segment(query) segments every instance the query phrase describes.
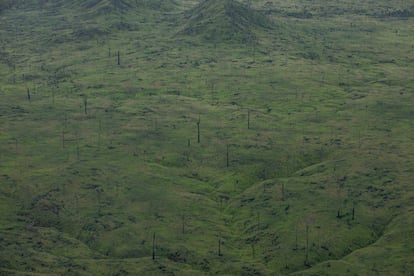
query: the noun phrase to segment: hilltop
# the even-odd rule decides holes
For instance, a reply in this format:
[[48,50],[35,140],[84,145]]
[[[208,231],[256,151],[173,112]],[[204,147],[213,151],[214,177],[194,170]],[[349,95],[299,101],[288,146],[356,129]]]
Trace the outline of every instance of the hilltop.
[[229,41],[245,43],[253,43],[257,40],[255,31],[272,28],[273,24],[265,15],[235,0],[207,0],[201,2],[193,8],[185,13],[183,21],[183,26],[179,34],[194,37],[200,37],[206,42],[218,42]]

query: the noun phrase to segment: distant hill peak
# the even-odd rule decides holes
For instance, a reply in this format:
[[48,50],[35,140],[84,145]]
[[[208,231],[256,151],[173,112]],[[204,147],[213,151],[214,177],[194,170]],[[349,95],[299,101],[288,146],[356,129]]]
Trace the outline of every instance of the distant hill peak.
[[113,13],[115,12],[120,13],[124,13],[135,10],[140,11],[146,11],[150,10],[157,11],[165,11],[171,9],[177,5],[175,0],[77,0],[71,1],[55,0],[60,6],[75,8],[73,9],[81,8],[83,12],[95,15],[103,15]]
[[263,28],[270,28],[272,25],[271,21],[262,14],[239,2],[234,0],[204,0],[192,9],[184,14],[183,26],[178,35],[194,36],[198,36],[207,41],[230,41],[247,43],[256,39],[255,30]]

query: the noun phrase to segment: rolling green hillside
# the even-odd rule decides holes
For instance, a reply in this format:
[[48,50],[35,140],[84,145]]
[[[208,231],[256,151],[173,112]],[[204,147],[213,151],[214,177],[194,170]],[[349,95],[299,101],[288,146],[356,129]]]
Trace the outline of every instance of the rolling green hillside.
[[201,2],[186,13],[183,19],[183,29],[178,33],[194,39],[201,36],[204,43],[236,42],[247,44],[255,43],[257,39],[255,33],[255,29],[264,29],[272,27],[272,23],[265,15],[234,0],[209,0]]
[[194,275],[205,274],[238,275],[411,275],[414,270],[414,55],[414,6],[407,1],[289,1],[181,0],[159,1],[140,0],[36,1],[0,1],[0,275]]

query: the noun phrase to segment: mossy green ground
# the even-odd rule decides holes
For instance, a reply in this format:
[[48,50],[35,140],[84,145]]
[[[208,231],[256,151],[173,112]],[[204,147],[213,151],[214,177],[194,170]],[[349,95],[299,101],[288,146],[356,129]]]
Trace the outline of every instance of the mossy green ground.
[[[401,13],[409,15],[413,8],[406,1],[342,1],[331,4],[326,1],[246,1],[245,6],[223,1],[238,12],[220,12],[220,2],[209,0],[201,21],[197,1],[125,1],[75,1],[69,4],[63,1],[18,3],[0,14],[0,273],[7,275],[108,275],[173,273],[178,274],[307,274],[311,275],[370,274],[410,275],[414,269],[413,114],[414,107],[413,16],[398,17]],[[155,261],[151,257],[155,233]],[[200,126],[200,144],[197,131],[197,122]],[[258,12],[267,18],[258,20]]]

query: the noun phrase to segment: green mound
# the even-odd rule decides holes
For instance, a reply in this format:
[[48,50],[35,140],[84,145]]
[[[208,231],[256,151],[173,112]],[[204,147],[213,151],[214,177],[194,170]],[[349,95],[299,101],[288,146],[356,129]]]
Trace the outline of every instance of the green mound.
[[264,15],[234,0],[205,0],[185,14],[183,28],[178,34],[188,36],[198,36],[204,40],[209,41],[232,41],[246,43],[251,43],[257,39],[256,31],[261,29],[272,28],[272,23]]

